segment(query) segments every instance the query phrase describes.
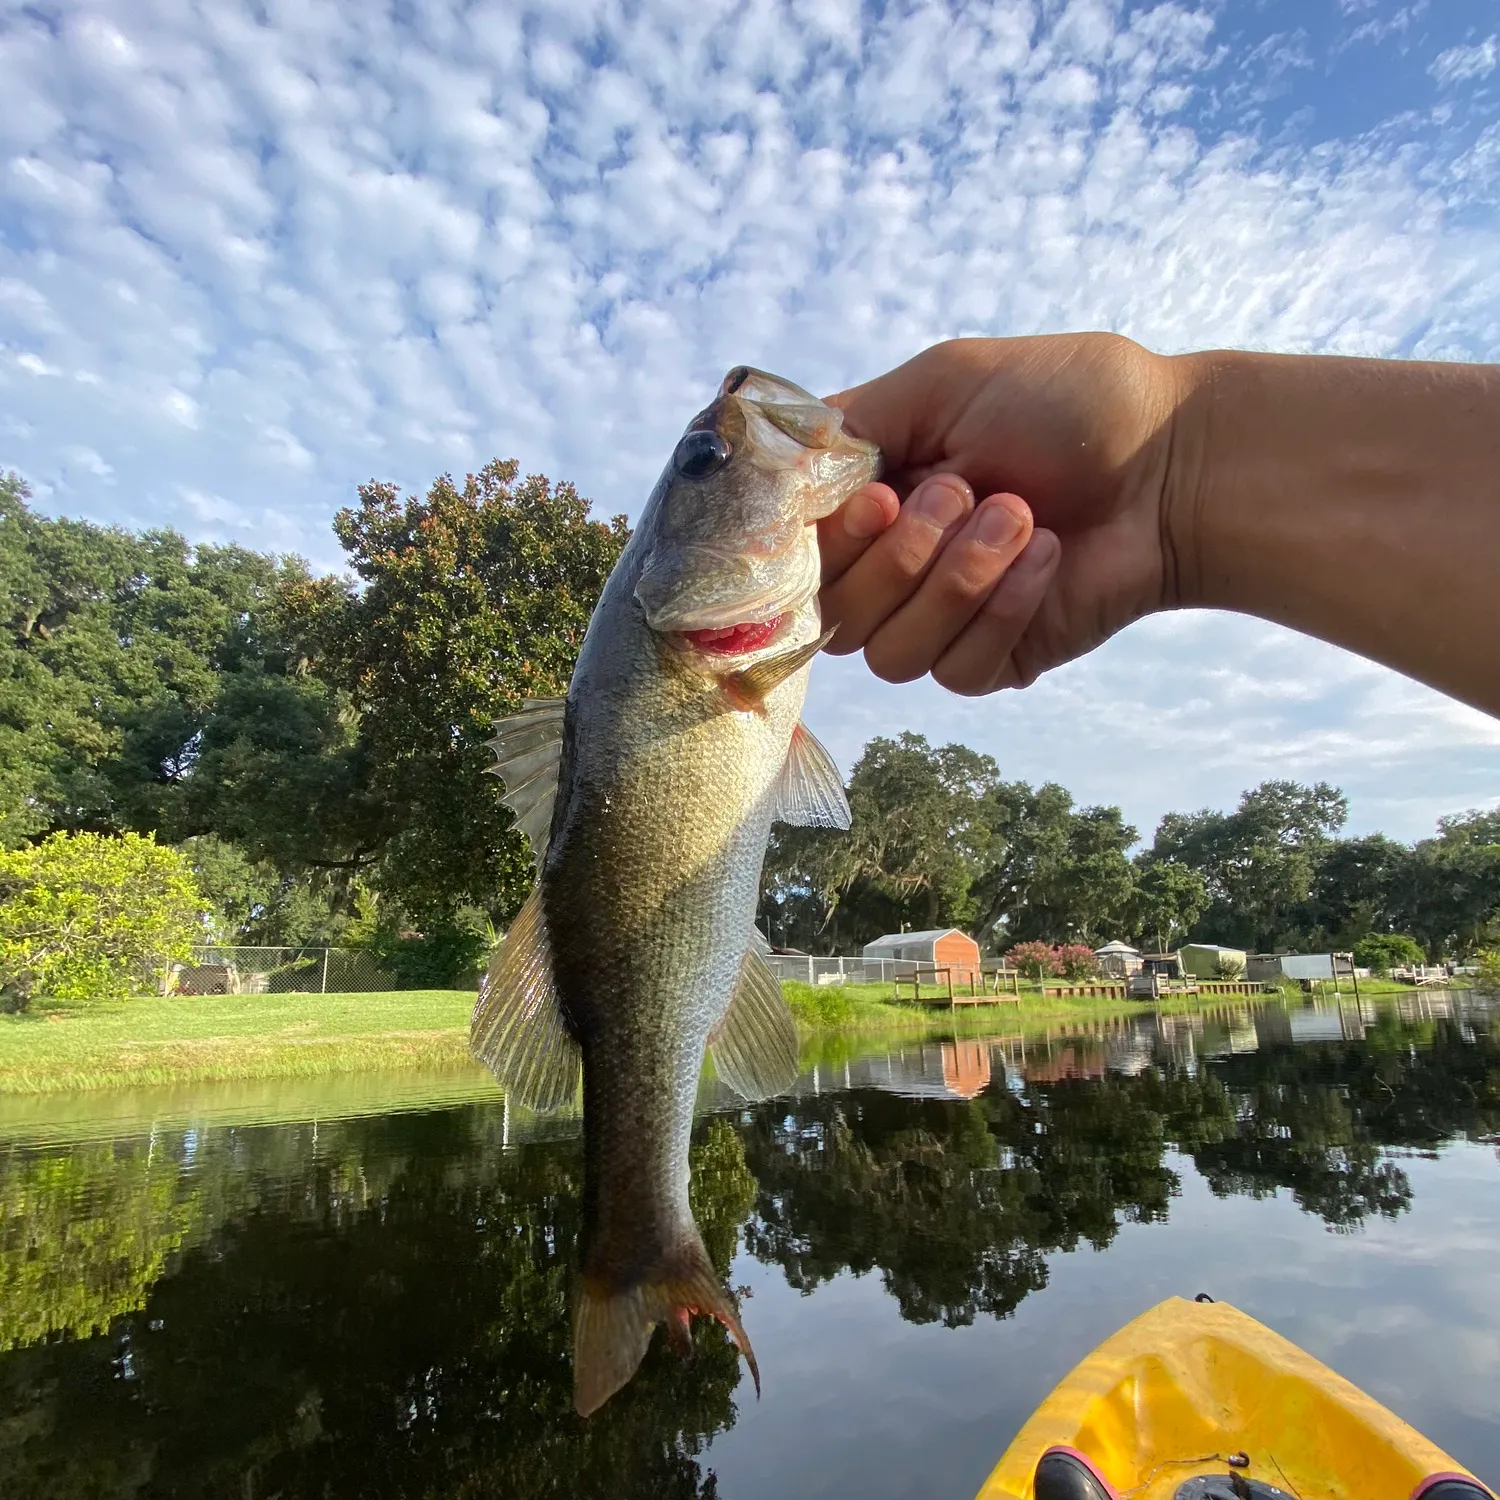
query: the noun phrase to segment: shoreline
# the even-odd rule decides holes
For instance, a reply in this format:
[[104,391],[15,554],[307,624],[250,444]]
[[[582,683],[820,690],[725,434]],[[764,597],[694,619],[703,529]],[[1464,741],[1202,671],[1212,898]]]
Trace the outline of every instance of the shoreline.
[[[150,997],[99,1005],[43,1004],[20,1016],[0,1016],[0,1097],[15,1098],[186,1084],[310,1080],[373,1072],[432,1072],[474,1065],[466,1040],[474,992],[444,990],[364,994]],[[1172,1015],[1248,1008],[1279,996],[1168,996],[1156,1001],[1023,994],[1020,1002],[953,1009],[942,1003],[893,1003],[885,986],[811,987],[788,981],[783,985],[805,1049],[821,1038],[883,1033],[967,1035],[1114,1021],[1141,1014]],[[1422,993],[1406,985],[1366,989],[1379,997]]]

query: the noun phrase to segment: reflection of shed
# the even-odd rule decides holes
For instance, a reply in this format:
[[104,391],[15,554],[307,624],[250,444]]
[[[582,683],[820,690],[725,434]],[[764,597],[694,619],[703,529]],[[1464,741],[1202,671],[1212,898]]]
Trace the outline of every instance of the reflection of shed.
[[923,967],[948,967],[955,983],[969,983],[980,976],[980,950],[976,941],[958,929],[948,928],[885,935],[864,946],[862,952],[865,959],[908,961]]
[[1200,979],[1214,979],[1220,977],[1220,965],[1232,965],[1239,973],[1244,973],[1247,963],[1247,955],[1244,950],[1215,944],[1199,943],[1182,944],[1180,952],[1183,967],[1187,974]]
[[1142,966],[1139,951],[1119,940],[1115,940],[1094,951],[1104,974],[1119,977],[1127,977],[1140,971]]
[[959,1040],[941,1044],[943,1079],[950,1093],[960,1098],[969,1099],[979,1094],[991,1081],[991,1066],[988,1042],[977,1040]]

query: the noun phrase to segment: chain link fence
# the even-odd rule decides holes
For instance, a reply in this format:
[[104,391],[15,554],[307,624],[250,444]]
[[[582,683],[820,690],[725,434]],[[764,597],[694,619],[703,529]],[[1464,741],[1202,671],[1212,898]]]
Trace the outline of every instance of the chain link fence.
[[170,992],[185,995],[376,992],[398,988],[394,978],[370,952],[322,947],[280,947],[217,946],[196,949],[187,963],[173,965],[167,981]]
[[769,954],[764,959],[777,979],[796,981],[810,985],[881,983],[890,983],[896,979],[911,979],[919,969],[929,973],[933,966],[931,962],[853,957],[825,957]]

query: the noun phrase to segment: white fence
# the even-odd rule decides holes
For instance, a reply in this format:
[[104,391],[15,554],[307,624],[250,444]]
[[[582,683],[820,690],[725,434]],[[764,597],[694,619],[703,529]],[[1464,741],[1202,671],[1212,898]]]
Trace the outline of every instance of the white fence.
[[186,995],[292,993],[339,993],[385,991],[395,988],[393,977],[381,968],[375,956],[365,951],[318,947],[277,947],[221,946],[196,949],[188,963],[174,965],[167,978],[169,991]]

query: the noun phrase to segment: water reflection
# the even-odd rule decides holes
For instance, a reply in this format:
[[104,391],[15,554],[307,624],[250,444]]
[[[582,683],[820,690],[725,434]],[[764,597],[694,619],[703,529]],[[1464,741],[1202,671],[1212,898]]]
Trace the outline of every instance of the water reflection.
[[[566,1292],[574,1262],[581,1155],[575,1138],[549,1138],[501,1104],[464,1104],[435,1111],[311,1124],[177,1126],[75,1146],[0,1145],[0,1350],[0,1467],[7,1496],[717,1495],[707,1447],[737,1421],[739,1366],[716,1329],[703,1323],[690,1367],[655,1348],[638,1380],[587,1425],[570,1413]],[[1285,1190],[1300,1209],[1340,1233],[1407,1214],[1414,1199],[1407,1154],[1500,1133],[1500,1037],[1480,1003],[1431,995],[1402,1006],[1243,1007],[1056,1033],[900,1044],[863,1057],[841,1041],[815,1057],[790,1098],[705,1118],[694,1149],[694,1210],[720,1273],[743,1251],[807,1294],[847,1272],[876,1274],[905,1321],[953,1328],[1008,1314],[1047,1285],[1058,1256],[1085,1246],[1107,1251],[1127,1224],[1167,1225],[1187,1172],[1220,1198],[1262,1199]],[[819,1338],[817,1297],[809,1297],[808,1339]]]

